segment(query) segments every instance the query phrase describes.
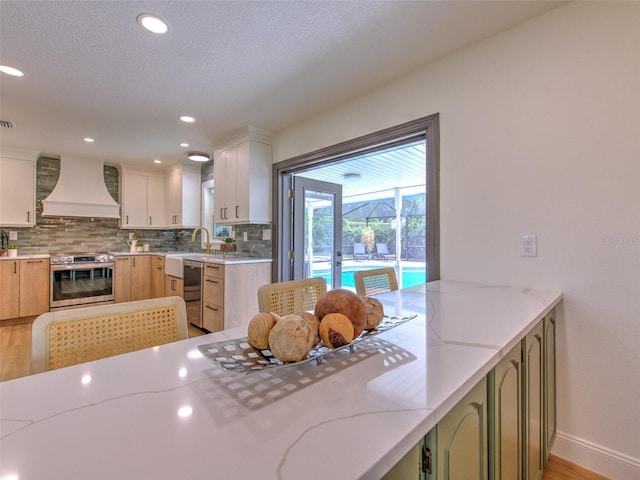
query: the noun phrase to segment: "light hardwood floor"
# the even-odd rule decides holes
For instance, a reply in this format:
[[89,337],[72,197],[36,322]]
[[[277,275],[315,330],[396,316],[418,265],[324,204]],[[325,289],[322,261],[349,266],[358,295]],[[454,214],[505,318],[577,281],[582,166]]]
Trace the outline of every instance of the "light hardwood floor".
[[[31,322],[11,325],[0,325],[0,381],[5,381],[29,375],[30,369],[30,356]],[[610,480],[608,478],[585,469],[552,454],[544,470],[542,480]],[[189,338],[205,334],[189,324]]]

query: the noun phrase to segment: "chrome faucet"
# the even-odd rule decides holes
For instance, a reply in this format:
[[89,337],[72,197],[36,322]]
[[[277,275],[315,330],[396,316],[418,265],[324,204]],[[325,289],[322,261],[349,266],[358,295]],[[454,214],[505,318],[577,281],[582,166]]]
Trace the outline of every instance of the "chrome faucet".
[[210,236],[209,232],[206,227],[202,226],[198,226],[193,230],[192,235],[192,241],[195,241],[197,233],[199,230],[203,230],[206,234],[206,251],[207,255],[210,255],[210,251],[211,245],[210,240]]

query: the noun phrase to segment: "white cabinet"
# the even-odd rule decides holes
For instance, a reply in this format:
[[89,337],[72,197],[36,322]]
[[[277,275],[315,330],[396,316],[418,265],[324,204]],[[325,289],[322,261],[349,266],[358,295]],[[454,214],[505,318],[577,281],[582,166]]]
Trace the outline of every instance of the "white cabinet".
[[161,174],[126,169],[122,169],[122,217],[121,224],[122,228],[159,228],[164,226],[165,206],[165,177]]
[[35,225],[35,160],[4,157],[0,157],[0,225],[7,226],[27,227]]
[[191,165],[176,163],[169,168],[166,175],[165,187],[166,201],[166,213],[165,222],[166,226],[171,228],[178,227],[195,227],[200,225],[201,181],[200,169],[199,165]]
[[263,141],[247,138],[238,143],[234,143],[220,151],[216,152],[214,159],[214,215],[215,223],[223,225],[256,223],[254,224],[271,223],[271,173],[272,169],[271,146]]

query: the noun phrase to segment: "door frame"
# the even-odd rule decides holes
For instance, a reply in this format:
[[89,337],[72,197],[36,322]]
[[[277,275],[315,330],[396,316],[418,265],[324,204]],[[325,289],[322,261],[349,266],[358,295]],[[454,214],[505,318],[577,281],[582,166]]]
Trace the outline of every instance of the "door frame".
[[285,268],[283,259],[287,259],[289,255],[289,238],[284,242],[285,234],[290,231],[292,223],[290,203],[293,199],[281,193],[291,189],[292,174],[342,161],[352,157],[383,148],[406,143],[413,137],[426,137],[426,222],[427,226],[426,239],[427,243],[426,254],[428,281],[440,279],[439,215],[439,113],[430,115],[330,146],[326,147],[273,164],[272,179],[272,217],[274,225],[272,233],[272,282],[291,280],[291,268]]

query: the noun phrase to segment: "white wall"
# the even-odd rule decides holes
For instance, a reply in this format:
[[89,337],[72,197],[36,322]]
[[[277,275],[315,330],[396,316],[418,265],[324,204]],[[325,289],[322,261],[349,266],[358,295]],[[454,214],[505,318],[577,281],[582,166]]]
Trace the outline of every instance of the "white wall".
[[[566,4],[542,16],[447,57],[385,87],[277,133],[274,140],[275,162],[432,113],[440,112],[441,142],[441,271],[444,278],[560,289],[565,294],[558,334],[558,384],[559,436],[553,452],[614,478],[640,478],[640,246],[640,3],[583,2]],[[520,233],[538,234],[538,258],[519,258],[518,241]]]

